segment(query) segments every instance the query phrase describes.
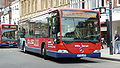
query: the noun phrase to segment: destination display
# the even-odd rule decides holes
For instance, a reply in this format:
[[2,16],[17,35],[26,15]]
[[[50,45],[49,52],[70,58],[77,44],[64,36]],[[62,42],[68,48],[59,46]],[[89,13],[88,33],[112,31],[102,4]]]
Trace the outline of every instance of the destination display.
[[62,11],[62,13],[63,15],[61,16],[66,17],[75,17],[88,18],[97,18],[97,13],[96,12],[92,13],[94,12],[90,12],[78,11]]
[[17,26],[15,25],[2,25],[2,28],[5,29],[17,29]]

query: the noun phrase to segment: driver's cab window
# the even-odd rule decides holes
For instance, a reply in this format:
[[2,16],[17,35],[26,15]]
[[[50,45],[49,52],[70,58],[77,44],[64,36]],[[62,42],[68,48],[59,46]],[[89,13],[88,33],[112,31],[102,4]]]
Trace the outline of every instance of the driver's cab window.
[[57,11],[52,11],[54,12],[49,13],[50,15],[48,19],[49,25],[49,37],[53,38],[55,38],[53,39],[57,41],[54,43],[59,43],[60,39],[59,41],[60,37],[60,23],[59,16]]
[[50,37],[54,37],[55,39],[56,35],[56,25],[57,21],[56,23],[56,17],[52,17],[48,20],[51,20],[49,21],[50,25]]
[[54,15],[50,17],[49,20],[50,32],[50,37],[54,38],[58,38],[56,37],[59,36],[60,32],[60,23],[58,15]]

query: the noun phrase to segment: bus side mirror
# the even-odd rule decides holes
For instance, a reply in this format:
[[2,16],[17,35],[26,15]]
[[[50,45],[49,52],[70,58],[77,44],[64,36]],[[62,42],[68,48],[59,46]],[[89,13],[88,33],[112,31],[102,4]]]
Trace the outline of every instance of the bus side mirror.
[[52,27],[52,34],[56,34],[56,28],[54,27]]

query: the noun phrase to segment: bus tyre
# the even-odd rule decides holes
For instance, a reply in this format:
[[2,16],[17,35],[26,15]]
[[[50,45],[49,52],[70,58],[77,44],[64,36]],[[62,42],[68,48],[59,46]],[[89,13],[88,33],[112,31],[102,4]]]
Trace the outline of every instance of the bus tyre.
[[42,49],[42,52],[41,53],[44,59],[47,60],[48,58],[46,54],[46,46],[44,45]]

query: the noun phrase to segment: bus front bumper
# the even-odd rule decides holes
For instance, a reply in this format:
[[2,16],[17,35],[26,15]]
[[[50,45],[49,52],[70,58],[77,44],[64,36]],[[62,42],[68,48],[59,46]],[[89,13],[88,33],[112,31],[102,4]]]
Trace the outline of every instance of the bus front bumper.
[[16,47],[18,45],[16,44],[12,43],[14,44],[0,44],[0,46],[11,46]]
[[47,55],[52,57],[59,58],[71,58],[84,57],[100,57],[101,55],[101,53],[60,53],[53,51],[47,51]]

